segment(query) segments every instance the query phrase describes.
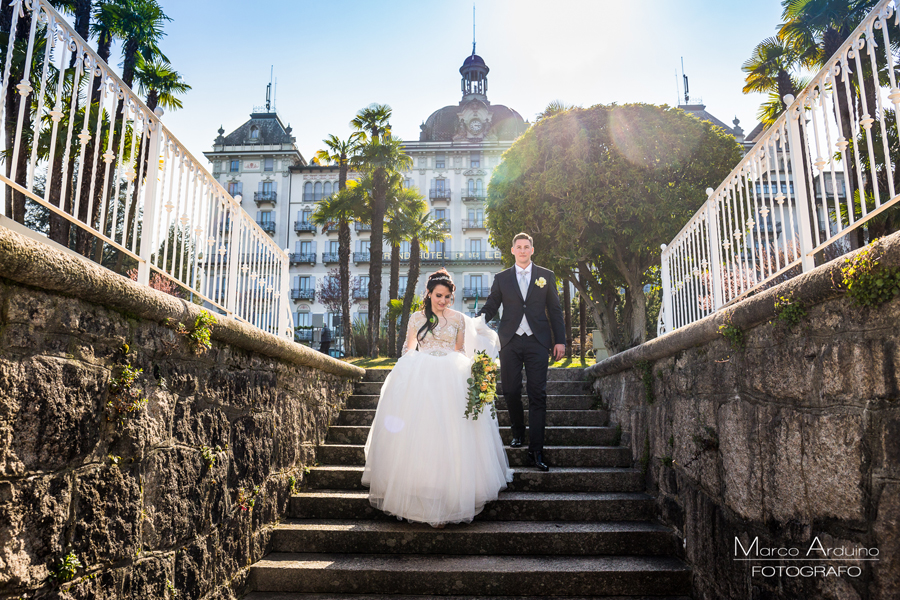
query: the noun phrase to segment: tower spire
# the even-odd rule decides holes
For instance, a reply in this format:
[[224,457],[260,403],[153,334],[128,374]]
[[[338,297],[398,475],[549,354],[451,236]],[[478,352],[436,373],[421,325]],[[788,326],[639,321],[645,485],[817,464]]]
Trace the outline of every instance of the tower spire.
[[475,55],[476,51],[475,49],[476,47],[475,25],[475,4],[473,1],[473,48],[472,55]]

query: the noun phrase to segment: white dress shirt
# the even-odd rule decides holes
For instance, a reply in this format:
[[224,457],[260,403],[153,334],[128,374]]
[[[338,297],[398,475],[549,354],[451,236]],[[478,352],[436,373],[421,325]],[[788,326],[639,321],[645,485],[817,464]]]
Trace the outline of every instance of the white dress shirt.
[[[530,283],[533,263],[530,262],[528,266],[524,269],[515,264],[517,280],[523,299],[527,298],[528,287]],[[533,333],[527,321],[527,317],[524,314],[516,335],[532,335]]]

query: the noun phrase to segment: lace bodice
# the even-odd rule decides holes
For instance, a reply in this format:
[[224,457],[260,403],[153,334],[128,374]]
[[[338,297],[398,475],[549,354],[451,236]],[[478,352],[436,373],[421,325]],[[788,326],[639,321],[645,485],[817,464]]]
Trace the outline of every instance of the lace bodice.
[[417,310],[410,318],[407,331],[407,342],[404,348],[404,355],[407,351],[416,349],[417,342],[419,351],[433,355],[445,355],[458,350],[458,346],[462,352],[462,341],[465,330],[465,319],[462,313],[455,313],[446,318],[439,319],[439,324],[420,341],[417,337],[418,332],[426,321],[425,315]]

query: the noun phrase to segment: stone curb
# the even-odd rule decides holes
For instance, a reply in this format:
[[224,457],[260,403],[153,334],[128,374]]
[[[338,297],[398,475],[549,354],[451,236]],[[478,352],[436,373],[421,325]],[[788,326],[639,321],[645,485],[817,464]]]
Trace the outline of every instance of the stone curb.
[[[134,282],[82,257],[69,254],[0,226],[0,277],[27,285],[117,309],[148,320],[165,323],[168,318],[175,322],[192,323],[200,313],[201,307]],[[317,369],[343,377],[360,380],[365,374],[365,369],[330,357],[302,345],[291,343],[239,321],[217,315],[218,321],[210,333],[213,339],[284,361]]]
[[[791,295],[808,307],[841,295],[843,291],[834,285],[841,280],[840,268],[844,260],[858,253],[861,249],[835,259],[808,272],[754,295],[691,324],[606,359],[583,370],[586,377],[601,377],[611,375],[631,368],[640,361],[655,361],[692,347],[711,342],[721,337],[719,327],[725,324],[728,314],[732,317],[731,324],[745,331],[770,320],[775,316],[775,301],[780,296]],[[877,241],[874,247],[880,264],[886,266],[900,266],[900,233],[895,233]]]

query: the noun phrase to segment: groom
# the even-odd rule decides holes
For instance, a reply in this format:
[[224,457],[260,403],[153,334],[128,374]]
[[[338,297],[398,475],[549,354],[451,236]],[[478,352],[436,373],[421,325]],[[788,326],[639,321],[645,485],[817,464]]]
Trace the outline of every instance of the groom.
[[[479,313],[484,315],[486,323],[492,319],[502,304],[503,309],[498,330],[500,341],[501,382],[511,422],[512,436],[511,447],[522,447],[525,430],[522,394],[523,364],[527,374],[527,393],[529,401],[529,440],[528,463],[548,472],[549,468],[543,458],[548,360],[551,349],[555,361],[561,359],[565,352],[565,326],[553,272],[534,264],[530,259],[534,251],[532,236],[520,232],[514,237],[511,251],[515,258],[515,265],[497,274],[494,279],[490,294]],[[556,344],[552,345],[551,328]]]

